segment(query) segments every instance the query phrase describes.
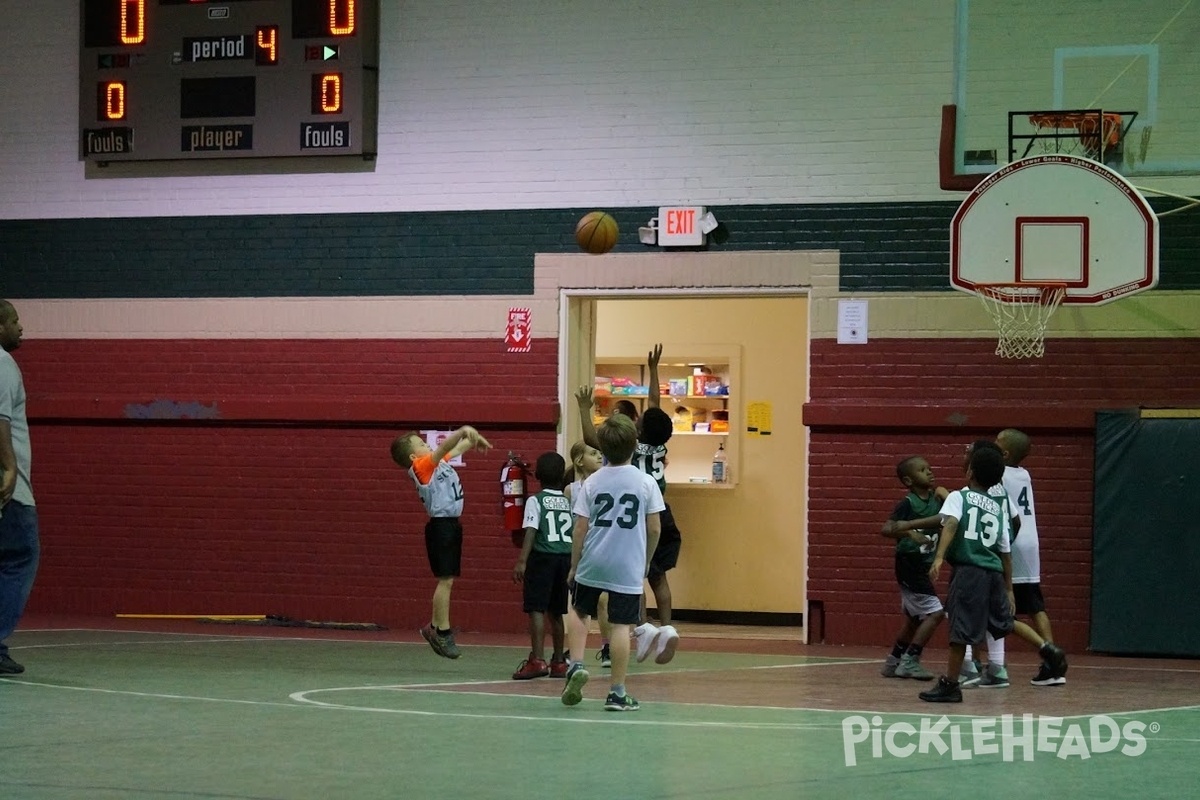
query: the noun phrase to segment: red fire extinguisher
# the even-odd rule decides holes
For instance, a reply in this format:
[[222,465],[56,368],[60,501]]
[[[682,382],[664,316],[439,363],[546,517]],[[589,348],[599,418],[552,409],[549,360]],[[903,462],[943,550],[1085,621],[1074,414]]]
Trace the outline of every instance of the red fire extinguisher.
[[510,451],[506,462],[502,468],[500,478],[501,487],[504,529],[510,533],[515,543],[520,544],[523,537],[523,525],[528,466],[520,457]]

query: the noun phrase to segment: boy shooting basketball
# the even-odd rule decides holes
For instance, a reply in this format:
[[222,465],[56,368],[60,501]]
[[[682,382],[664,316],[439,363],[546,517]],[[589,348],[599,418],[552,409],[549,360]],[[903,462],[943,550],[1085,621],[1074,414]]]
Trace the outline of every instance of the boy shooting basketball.
[[450,626],[450,600],[454,578],[461,575],[462,528],[459,518],[463,509],[464,496],[459,476],[448,460],[473,448],[482,451],[490,450],[491,444],[471,426],[463,426],[446,438],[434,449],[415,431],[396,437],[391,446],[391,457],[400,466],[406,468],[430,517],[425,529],[426,550],[431,570],[437,581],[432,601],[432,620],[420,632],[436,653],[447,658],[456,659],[461,655]]

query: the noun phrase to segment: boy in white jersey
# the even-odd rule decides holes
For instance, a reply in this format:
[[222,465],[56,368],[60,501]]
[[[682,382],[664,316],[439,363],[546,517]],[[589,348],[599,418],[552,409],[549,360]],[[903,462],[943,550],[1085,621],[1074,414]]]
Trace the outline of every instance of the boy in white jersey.
[[[1016,614],[1030,617],[1036,630],[1047,641],[1053,641],[1051,626],[1040,585],[1040,553],[1034,496],[1030,474],[1020,465],[1031,449],[1030,438],[1023,432],[1011,428],[1000,431],[996,439],[1006,464],[1003,480],[1004,488],[1020,519],[1019,536],[1015,537],[1012,546],[1013,585]],[[1066,684],[1065,676],[1055,676],[1050,665],[1043,661],[1037,674],[1030,682],[1036,686],[1054,686]]]
[[608,711],[636,711],[640,704],[626,692],[625,681],[630,653],[630,629],[640,618],[642,591],[650,557],[659,540],[660,528],[659,513],[664,509],[661,493],[653,479],[629,463],[638,439],[634,423],[623,415],[615,415],[603,423],[595,434],[608,464],[585,480],[573,500],[575,520],[570,580],[573,586],[572,613],[569,620],[571,662],[561,700],[566,705],[575,705],[582,701],[582,690],[590,676],[580,659],[585,650],[589,621],[596,615],[599,597],[604,591],[609,593],[609,617],[612,628],[611,653],[611,686],[604,705]]
[[962,702],[960,682],[949,678],[960,673],[967,644],[978,644],[988,632],[1000,640],[1012,630],[1035,646],[1057,674],[1066,674],[1067,664],[1063,651],[1040,637],[1032,628],[1012,617],[1012,568],[1010,552],[1010,515],[1007,498],[992,496],[987,491],[1001,481],[1004,468],[1002,456],[993,449],[974,448],[967,471],[967,488],[950,494],[940,509],[944,522],[930,574],[931,580],[936,581],[944,560],[954,566],[947,601],[950,650],[947,672],[932,690],[920,693],[920,699],[930,702]]
[[[660,629],[645,621],[635,633],[643,643],[656,642],[656,661],[663,663],[669,660],[678,642],[679,634],[672,624],[673,600],[667,573],[676,566],[681,548],[681,534],[668,504],[660,517],[661,533],[658,545],[651,559],[647,578],[655,599]],[[639,417],[634,417],[639,439],[631,463],[653,478],[664,495],[666,490],[667,443],[673,435],[673,421],[660,407],[660,386],[658,378],[658,366],[662,352],[662,344],[656,344],[648,354],[648,409]],[[584,440],[590,445],[599,447],[591,420],[591,394],[582,390],[575,395],[579,401]],[[639,661],[645,658],[646,652],[639,648]],[[647,631],[655,635],[649,639],[642,638]]]
[[433,595],[431,623],[420,630],[421,634],[437,654],[454,660],[461,655],[450,626],[450,601],[453,582],[461,573],[462,529],[459,519],[463,509],[464,493],[457,473],[447,461],[473,448],[482,451],[490,450],[491,444],[471,426],[463,426],[442,441],[436,449],[431,448],[420,434],[412,432],[396,437],[391,446],[391,456],[396,463],[407,470],[430,517],[425,529],[425,541],[428,560],[437,584]]

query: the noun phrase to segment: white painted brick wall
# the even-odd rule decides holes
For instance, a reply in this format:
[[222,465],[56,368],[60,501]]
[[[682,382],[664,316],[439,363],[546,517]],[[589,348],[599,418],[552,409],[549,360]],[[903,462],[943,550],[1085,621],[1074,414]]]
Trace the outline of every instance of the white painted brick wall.
[[951,0],[721,0],[591,1],[383,0],[379,156],[373,171],[333,174],[85,179],[78,151],[77,0],[4,3],[8,19],[0,34],[3,76],[0,86],[0,218],[198,215],[656,205],[661,203],[734,204],[946,199],[935,185],[939,110],[951,98],[954,9]]

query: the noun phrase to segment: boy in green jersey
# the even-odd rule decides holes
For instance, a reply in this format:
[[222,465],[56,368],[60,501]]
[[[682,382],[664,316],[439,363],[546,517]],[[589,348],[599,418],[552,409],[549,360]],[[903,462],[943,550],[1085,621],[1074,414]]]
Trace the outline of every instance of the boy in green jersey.
[[[567,575],[570,567],[574,521],[570,500],[564,495],[565,461],[557,452],[545,452],[536,460],[535,475],[542,489],[526,501],[523,523],[525,533],[521,551],[513,571],[513,581],[523,585],[523,609],[528,616],[531,650],[528,658],[521,662],[513,676],[513,680],[524,680],[546,676],[565,677],[568,665],[564,654],[565,630],[563,619],[568,607]],[[548,664],[544,657],[544,642],[547,619],[551,632],[554,653]]]
[[950,647],[947,672],[931,690],[919,694],[921,699],[930,702],[962,702],[959,681],[949,678],[960,674],[967,644],[979,645],[989,632],[998,640],[1013,631],[1036,647],[1055,673],[1064,675],[1068,666],[1062,649],[1047,642],[1027,624],[1013,619],[1010,509],[1007,497],[988,496],[988,489],[1000,482],[1004,472],[1004,462],[1001,454],[991,449],[976,448],[971,455],[967,470],[967,487],[948,496],[940,511],[944,521],[929,576],[936,583],[943,562],[949,561],[954,568],[948,594],[949,637]]
[[[900,589],[901,611],[905,618],[891,653],[886,660],[881,673],[885,677],[913,678],[919,680],[932,680],[935,676],[920,664],[922,649],[946,614],[928,574],[933,561],[940,522],[938,514],[948,490],[934,485],[934,475],[926,459],[917,455],[901,460],[896,469],[897,476],[908,491],[883,527],[881,534],[895,542],[895,575]],[[899,523],[931,518],[928,527],[912,529]]]

